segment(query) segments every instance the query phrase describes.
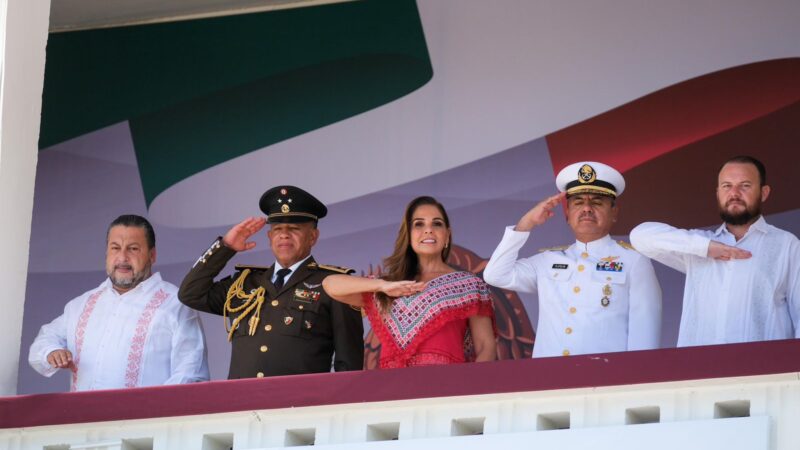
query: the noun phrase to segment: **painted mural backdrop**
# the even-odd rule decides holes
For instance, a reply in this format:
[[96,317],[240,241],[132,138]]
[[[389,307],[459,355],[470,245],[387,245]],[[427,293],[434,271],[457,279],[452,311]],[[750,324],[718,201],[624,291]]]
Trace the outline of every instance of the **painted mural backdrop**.
[[[330,205],[314,255],[321,262],[352,267],[362,273],[379,273],[382,258],[390,253],[404,205],[416,195],[433,194],[448,207],[457,246],[450,263],[480,275],[504,229],[539,200],[554,193],[555,174],[568,163],[584,159],[608,162],[624,172],[628,187],[620,200],[621,218],[612,233],[623,240],[632,227],[645,220],[665,221],[683,227],[716,227],[714,188],[719,163],[734,154],[751,153],[766,162],[773,193],[764,207],[771,223],[800,235],[800,201],[794,196],[800,123],[800,3],[776,1],[758,5],[641,5],[637,2],[509,2],[501,9],[481,1],[366,1],[173,23],[54,34],[49,39],[18,392],[25,393],[66,390],[67,376],[41,377],[27,366],[27,350],[40,326],[59,315],[67,301],[102,282],[105,226],[120,213],[148,215],[157,230],[158,270],[176,285],[210,242],[244,217],[260,214],[256,201],[273,184],[299,184]],[[529,357],[537,318],[536,296],[495,289],[501,358]],[[663,347],[676,345],[683,276],[657,264],[664,295]],[[230,353],[220,316],[204,316],[213,379],[225,378]],[[522,253],[574,241],[564,221],[552,220],[534,233]],[[234,263],[272,264],[265,235],[254,250],[236,256]],[[377,342],[367,335],[368,363],[375,361]]]

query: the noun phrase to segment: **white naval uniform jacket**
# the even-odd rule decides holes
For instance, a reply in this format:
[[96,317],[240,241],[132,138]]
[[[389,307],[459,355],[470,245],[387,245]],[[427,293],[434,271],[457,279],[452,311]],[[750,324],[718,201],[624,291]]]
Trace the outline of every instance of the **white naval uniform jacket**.
[[529,232],[514,231],[513,226],[509,226],[484,271],[484,278],[487,283],[502,288],[521,292],[538,293],[539,313],[533,356],[540,357],[650,349],[659,347],[661,327],[661,290],[650,260],[634,250],[622,246],[608,236],[585,244],[577,241],[568,247],[545,250],[534,256],[518,259],[518,252],[529,237]]

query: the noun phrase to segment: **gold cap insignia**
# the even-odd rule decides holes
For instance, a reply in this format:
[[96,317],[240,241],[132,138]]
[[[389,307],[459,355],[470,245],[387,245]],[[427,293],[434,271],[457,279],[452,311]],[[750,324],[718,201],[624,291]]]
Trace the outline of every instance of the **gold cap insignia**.
[[281,212],[285,214],[286,213],[290,212],[290,208],[288,204],[283,204],[281,207]]
[[578,179],[583,184],[595,182],[596,178],[596,173],[593,167],[588,164],[585,164],[579,168]]

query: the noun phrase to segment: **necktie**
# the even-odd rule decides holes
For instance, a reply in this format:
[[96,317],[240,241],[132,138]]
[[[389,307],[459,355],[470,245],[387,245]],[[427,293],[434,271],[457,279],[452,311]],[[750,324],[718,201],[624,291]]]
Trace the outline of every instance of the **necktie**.
[[282,268],[277,271],[277,277],[274,283],[276,290],[280,290],[283,287],[285,278],[290,272],[291,274],[291,269],[286,268]]

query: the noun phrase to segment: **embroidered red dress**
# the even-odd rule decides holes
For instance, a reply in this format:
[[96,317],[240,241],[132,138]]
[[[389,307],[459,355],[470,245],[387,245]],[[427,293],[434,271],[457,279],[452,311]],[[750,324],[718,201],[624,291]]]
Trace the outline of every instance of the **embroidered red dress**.
[[468,317],[475,315],[493,316],[493,307],[488,286],[478,277],[468,272],[453,272],[433,279],[428,284],[425,290],[412,296],[396,298],[387,314],[381,314],[377,300],[372,292],[364,295],[364,307],[375,334],[381,341],[380,368],[393,368],[423,365],[459,363],[469,360],[472,343],[468,330]]

